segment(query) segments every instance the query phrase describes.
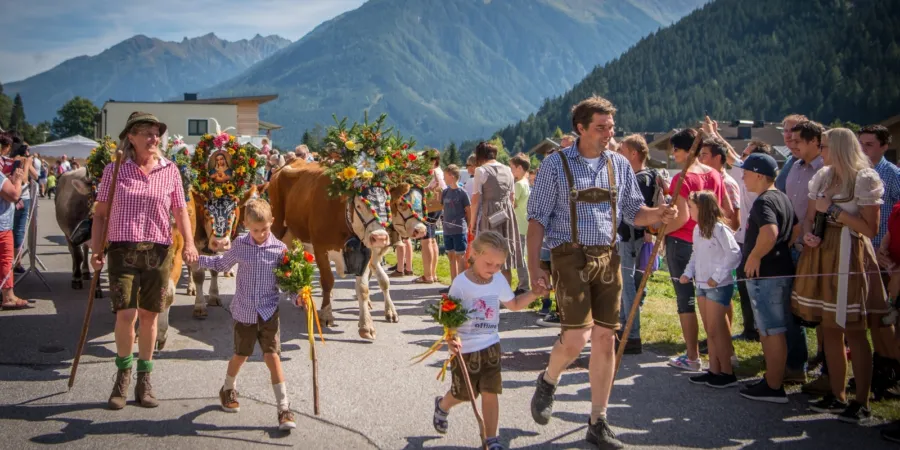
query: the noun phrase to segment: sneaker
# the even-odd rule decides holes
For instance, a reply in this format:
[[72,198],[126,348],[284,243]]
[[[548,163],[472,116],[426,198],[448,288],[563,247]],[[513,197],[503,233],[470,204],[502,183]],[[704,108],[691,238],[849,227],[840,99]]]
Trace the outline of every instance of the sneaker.
[[484,442],[484,447],[488,450],[506,450],[506,447],[503,446],[498,437],[493,437],[491,438],[487,438]]
[[707,381],[706,385],[713,388],[721,389],[728,388],[734,386],[738,384],[738,380],[735,374],[728,374],[720,373],[722,374],[715,375]]
[[746,387],[740,391],[740,395],[745,398],[752,400],[783,404],[788,403],[788,398],[782,386],[777,389],[770,388],[764,378],[761,381]]
[[801,387],[801,392],[808,395],[815,396],[824,396],[831,395],[832,391],[828,375],[820,375],[818,378],[806,384]]
[[881,437],[886,440],[896,443],[900,443],[900,422],[895,422],[895,423],[885,428],[881,432]]
[[226,412],[240,412],[240,405],[237,399],[238,397],[238,392],[234,389],[225,390],[223,386],[220,390],[219,394],[221,407]]
[[697,360],[693,361],[688,359],[687,355],[680,355],[682,356],[671,358],[667,363],[669,366],[688,371],[692,371],[697,372],[701,370],[702,366],[701,361]]
[[593,424],[588,423],[586,438],[588,442],[597,446],[598,448],[603,450],[608,449],[624,449],[625,445],[621,441],[617,439],[614,433],[611,429],[606,419],[599,419]]
[[287,410],[278,411],[279,430],[284,431],[288,431],[292,429],[296,428],[296,424],[294,420],[294,416],[292,412],[288,408]]
[[693,384],[702,385],[706,385],[708,381],[717,376],[717,374],[713,374],[711,371],[707,371],[700,375],[689,377],[689,382]]
[[838,399],[833,395],[829,394],[822,399],[810,405],[809,409],[815,412],[822,413],[839,414],[848,408],[848,404]]
[[807,383],[807,376],[805,371],[801,369],[799,370],[786,368],[784,374],[783,383],[788,384],[800,384],[802,385]]
[[870,408],[865,407],[861,404],[855,401],[851,401],[846,409],[838,415],[838,419],[843,422],[855,424],[864,424],[871,420],[872,416]]
[[536,388],[531,401],[531,413],[534,420],[539,424],[544,425],[548,424],[552,415],[552,409],[554,401],[554,394],[557,386],[552,385],[544,380],[544,372],[542,371],[539,375],[536,382]]
[[448,430],[449,424],[447,419],[448,417],[448,412],[444,412],[439,405],[442,398],[441,396],[437,396],[434,401],[433,428],[440,434],[446,434]]
[[536,324],[539,326],[551,328],[560,328],[561,326],[559,316],[555,313],[551,313],[543,318],[537,320]]

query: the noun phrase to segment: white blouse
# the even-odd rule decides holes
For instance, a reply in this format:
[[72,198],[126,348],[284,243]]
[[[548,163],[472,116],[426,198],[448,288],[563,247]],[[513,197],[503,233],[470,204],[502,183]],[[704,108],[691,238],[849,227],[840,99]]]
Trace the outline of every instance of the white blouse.
[[733,270],[737,268],[741,260],[741,252],[732,232],[724,223],[716,222],[712,237],[708,239],[701,236],[699,225],[694,228],[693,235],[693,252],[683,275],[695,280],[696,286],[705,289],[709,289],[708,280],[713,279],[720,287],[734,282]]

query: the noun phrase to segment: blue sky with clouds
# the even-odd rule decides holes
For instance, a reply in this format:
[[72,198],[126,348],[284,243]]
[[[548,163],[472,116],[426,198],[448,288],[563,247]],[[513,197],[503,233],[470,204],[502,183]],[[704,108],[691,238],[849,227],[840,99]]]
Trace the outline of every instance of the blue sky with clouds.
[[252,37],[256,34],[266,35],[277,34],[293,41],[300,38],[319,24],[342,13],[359,7],[366,0],[153,0],[149,2],[135,2],[131,0],[0,0],[0,70],[0,82],[16,81],[49,69],[66,60],[81,55],[95,55],[138,33],[165,40],[178,41],[185,37],[196,37],[212,32],[222,39],[237,40]]

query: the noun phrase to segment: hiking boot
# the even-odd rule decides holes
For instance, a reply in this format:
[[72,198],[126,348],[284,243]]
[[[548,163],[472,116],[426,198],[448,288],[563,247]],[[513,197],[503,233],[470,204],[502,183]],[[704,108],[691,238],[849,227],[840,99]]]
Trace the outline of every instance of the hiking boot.
[[125,407],[127,400],[127,392],[130,384],[132,369],[128,368],[129,369],[119,369],[117,373],[115,383],[112,392],[108,401],[108,408],[112,410],[119,410]]
[[219,394],[221,407],[226,412],[240,412],[240,405],[237,399],[238,397],[238,392],[234,389],[225,390],[223,386],[220,390]]
[[843,422],[857,424],[866,424],[871,420],[872,416],[870,408],[865,407],[861,404],[855,401],[851,401],[846,409],[838,415],[838,419]]
[[827,375],[820,375],[818,378],[806,384],[801,387],[801,392],[808,395],[815,396],[824,396],[832,394],[829,376]]
[[137,376],[137,380],[135,388],[135,398],[139,405],[146,408],[155,408],[160,404],[153,394],[152,385],[150,379],[150,372],[138,372]]
[[533,419],[539,424],[544,425],[548,424],[552,415],[552,410],[556,386],[552,385],[544,380],[544,372],[540,372],[536,384],[536,388],[531,401],[531,411]]
[[294,420],[294,416],[292,412],[288,408],[287,410],[278,411],[279,430],[284,431],[288,431],[292,429],[296,428],[296,424]]
[[815,412],[822,413],[839,414],[846,410],[849,405],[845,402],[839,400],[833,395],[829,394],[822,399],[810,405],[809,409]]
[[625,445],[621,441],[617,439],[614,433],[611,429],[606,419],[599,419],[593,424],[588,423],[586,439],[589,443],[596,445],[599,449],[604,450],[608,449],[613,450],[624,449]]

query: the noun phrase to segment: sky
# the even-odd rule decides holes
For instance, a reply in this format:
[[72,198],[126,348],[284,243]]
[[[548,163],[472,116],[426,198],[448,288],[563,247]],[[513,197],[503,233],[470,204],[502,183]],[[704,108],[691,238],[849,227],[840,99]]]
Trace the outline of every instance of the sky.
[[70,58],[83,55],[93,56],[126,39],[138,34],[170,41],[181,41],[184,37],[193,38],[213,32],[222,39],[231,40],[249,39],[258,34],[265,36],[276,34],[293,41],[297,40],[321,23],[342,13],[359,7],[366,0],[152,0],[148,2],[135,2],[131,0],[0,0],[0,70],[0,82],[6,83],[23,79],[47,70]]

